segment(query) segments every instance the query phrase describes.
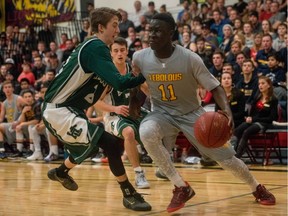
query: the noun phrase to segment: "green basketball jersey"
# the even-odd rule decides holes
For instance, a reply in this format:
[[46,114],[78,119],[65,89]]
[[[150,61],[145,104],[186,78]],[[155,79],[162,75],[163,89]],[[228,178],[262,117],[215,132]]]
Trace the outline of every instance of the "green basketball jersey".
[[122,76],[118,71],[112,61],[109,49],[105,43],[96,37],[94,37],[85,41],[76,48],[65,62],[57,75],[49,87],[45,95],[45,102],[52,103],[62,106],[69,106],[81,109],[86,109],[94,104],[99,99],[108,84],[117,90],[122,91],[129,88],[132,88],[144,82],[145,80],[143,76],[134,77],[129,74]]

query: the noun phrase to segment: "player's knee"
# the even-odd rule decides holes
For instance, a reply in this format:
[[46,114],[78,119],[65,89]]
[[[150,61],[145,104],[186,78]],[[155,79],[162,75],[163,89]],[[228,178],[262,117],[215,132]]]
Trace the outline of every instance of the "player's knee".
[[131,139],[135,139],[135,135],[134,131],[132,127],[127,127],[123,129],[122,134],[124,138],[125,139],[129,139],[130,140]]
[[154,121],[148,121],[141,123],[139,131],[140,133],[140,138],[141,140],[145,145],[151,143],[155,143],[161,140],[161,132],[159,124],[158,124]]

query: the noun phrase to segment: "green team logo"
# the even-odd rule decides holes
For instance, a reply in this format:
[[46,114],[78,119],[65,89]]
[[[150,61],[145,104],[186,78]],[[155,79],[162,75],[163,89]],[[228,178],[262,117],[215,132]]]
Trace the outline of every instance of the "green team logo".
[[82,129],[82,128],[78,130],[77,128],[76,130],[77,125],[73,125],[75,126],[70,127],[70,131],[66,133],[68,134],[67,135],[71,136],[75,139],[80,136],[83,130]]

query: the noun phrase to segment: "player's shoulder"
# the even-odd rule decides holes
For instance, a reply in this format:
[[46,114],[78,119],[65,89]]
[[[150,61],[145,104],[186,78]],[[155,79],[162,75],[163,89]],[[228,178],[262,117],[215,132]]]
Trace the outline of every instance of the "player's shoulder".
[[150,56],[152,54],[153,50],[149,47],[147,48],[145,48],[141,50],[135,52],[133,56],[133,60],[135,58],[144,58],[146,56]]

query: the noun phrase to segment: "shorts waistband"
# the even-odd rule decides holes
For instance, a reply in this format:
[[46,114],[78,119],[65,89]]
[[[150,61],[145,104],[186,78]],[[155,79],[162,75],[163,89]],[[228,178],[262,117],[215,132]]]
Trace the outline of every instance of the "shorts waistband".
[[62,107],[58,104],[52,103],[45,103],[45,106],[48,108],[57,108]]

